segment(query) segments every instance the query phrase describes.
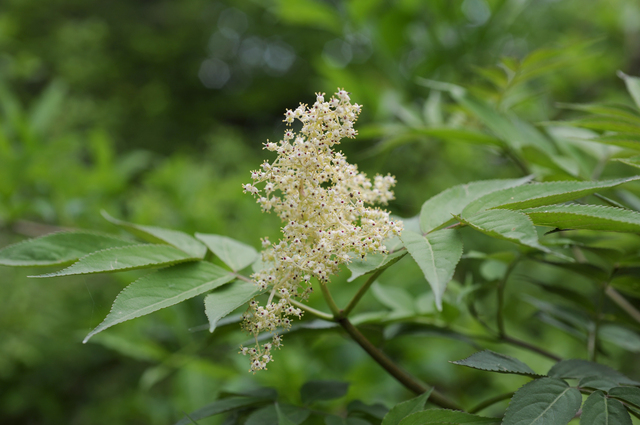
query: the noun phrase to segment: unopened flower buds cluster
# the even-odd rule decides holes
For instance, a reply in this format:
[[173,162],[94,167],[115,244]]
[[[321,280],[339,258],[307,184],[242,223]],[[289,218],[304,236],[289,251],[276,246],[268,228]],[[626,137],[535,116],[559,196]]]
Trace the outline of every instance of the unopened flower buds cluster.
[[262,331],[275,333],[272,342],[250,348],[244,347],[240,353],[251,356],[251,371],[263,370],[272,359],[271,349],[282,345],[278,330],[291,328],[291,317],[301,318],[303,311],[291,305],[290,300],[305,300],[312,290],[311,279],[316,278],[323,284],[328,283],[330,275],[337,273],[339,265],[350,261],[351,256],[357,255],[363,258],[370,252],[386,253],[384,240],[402,231],[402,222],[391,220],[387,211],[365,206],[374,203],[385,204],[394,197],[391,188],[396,182],[392,176],[375,176],[373,182],[354,165],[347,162],[345,156],[333,150],[343,137],[354,138],[358,133],[352,128],[361,110],[361,105],[350,103],[349,93],[340,89],[334,96],[325,101],[324,94],[318,94],[312,107],[302,104],[296,110],[286,110],[284,121],[290,126],[296,119],[303,123],[299,135],[288,129],[279,143],[267,142],[264,147],[279,154],[274,163],[264,162],[259,170],[250,172],[254,183],[243,185],[244,191],[253,194],[264,211],[275,211],[285,224],[282,230],[282,239],[275,244],[263,238],[262,260],[266,267],[252,277],[259,288],[271,291],[267,305],[261,306],[254,299],[244,316],[243,328],[257,338]]

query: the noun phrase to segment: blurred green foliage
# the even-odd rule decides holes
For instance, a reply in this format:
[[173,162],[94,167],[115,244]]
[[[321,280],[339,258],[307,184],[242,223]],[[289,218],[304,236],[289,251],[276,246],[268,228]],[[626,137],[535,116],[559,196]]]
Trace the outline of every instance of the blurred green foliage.
[[[452,185],[478,179],[520,176],[521,171],[500,152],[420,132],[423,128],[444,126],[482,131],[485,125],[444,95],[417,84],[418,77],[473,87],[473,94],[532,123],[580,116],[574,111],[557,108],[555,102],[574,103],[597,101],[630,102],[615,71],[640,75],[640,6],[634,1],[519,1],[513,0],[415,1],[347,1],[293,0],[218,2],[87,2],[75,0],[6,0],[0,4],[0,246],[61,227],[112,228],[98,216],[101,208],[134,222],[200,232],[225,234],[257,246],[258,236],[278,237],[276,217],[263,215],[240,187],[262,160],[261,143],[280,136],[282,112],[315,92],[344,87],[365,107],[359,126],[361,137],[342,146],[349,158],[367,172],[393,173],[399,181],[392,210],[403,217],[415,217],[425,199]],[[309,379],[330,378],[353,382],[347,397],[391,405],[409,394],[358,350],[335,333],[307,329],[287,339],[287,347],[266,374],[247,375],[243,358],[231,354],[244,339],[233,325],[220,328],[213,337],[197,328],[206,322],[199,303],[187,303],[117,328],[86,346],[79,345],[83,335],[105,316],[115,295],[135,274],[102,278],[61,278],[48,282],[26,280],[24,271],[3,269],[0,303],[0,419],[1,423],[167,424],[214,399],[221,390],[240,390],[259,385],[275,386],[287,401],[299,403],[298,389]],[[385,349],[410,370],[473,402],[479,394],[508,392],[525,378],[509,376],[493,379],[446,363],[476,351],[463,341],[402,335],[385,341]],[[541,48],[548,65],[517,87],[503,77],[522,65],[518,60]],[[582,346],[555,329],[534,329],[540,344],[556,347],[567,358]],[[398,283],[416,295],[425,291],[420,271],[409,267],[406,276],[383,276],[380,283]],[[490,281],[501,275],[500,262],[482,262],[458,276]],[[528,321],[533,312],[519,305],[506,311],[511,322]],[[530,365],[545,370],[549,363],[523,351],[517,354]],[[348,299],[352,289],[338,278],[336,299]],[[557,271],[537,267],[536,274],[557,277]],[[361,307],[381,304],[368,293]],[[607,177],[627,173],[610,167],[602,171]],[[546,175],[568,175],[559,165]],[[468,245],[487,243],[469,236]],[[566,279],[580,284],[580,278],[568,274]],[[609,346],[613,357],[626,355]],[[450,321],[445,303],[442,321]],[[383,339],[374,328],[371,337]],[[456,296],[455,284],[447,296]]]

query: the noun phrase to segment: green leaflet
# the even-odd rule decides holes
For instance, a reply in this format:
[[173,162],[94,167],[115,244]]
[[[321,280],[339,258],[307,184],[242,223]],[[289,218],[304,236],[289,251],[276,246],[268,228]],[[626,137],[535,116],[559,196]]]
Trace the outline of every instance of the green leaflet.
[[422,206],[420,216],[420,225],[422,232],[428,233],[448,222],[453,220],[453,215],[459,215],[468,204],[477,199],[489,193],[503,189],[521,185],[530,181],[532,177],[527,177],[519,179],[504,179],[477,181],[455,186],[445,190],[427,200]]
[[497,425],[501,423],[501,418],[496,418],[484,417],[477,415],[457,411],[442,409],[429,409],[411,414],[402,420],[398,425],[421,425],[434,424],[443,425],[447,424],[468,425]]
[[630,416],[620,401],[606,397],[602,391],[595,391],[586,399],[584,403],[580,420],[580,425],[631,425],[632,423]]
[[442,309],[442,297],[448,283],[452,278],[457,264],[462,256],[463,248],[462,241],[457,230],[453,229],[446,229],[431,233],[424,237],[417,233],[406,230],[402,233],[401,238],[405,246],[412,257],[420,267],[427,281],[433,290],[436,306],[440,312]]
[[193,237],[183,232],[151,226],[141,225],[134,224],[119,220],[102,211],[103,217],[108,221],[122,228],[132,234],[148,242],[154,243],[167,244],[171,245],[181,250],[195,258],[203,259],[206,253],[206,247]]
[[252,282],[237,281],[216,290],[206,296],[204,301],[206,314],[210,324],[210,332],[214,331],[219,320],[226,316],[237,308],[245,304],[260,293],[256,286]]
[[475,353],[466,359],[450,362],[454,364],[465,366],[481,370],[501,373],[516,374],[527,376],[542,376],[535,373],[529,366],[517,359],[510,356],[494,352],[490,350],[485,350],[477,353]]
[[426,402],[431,395],[432,389],[414,398],[407,401],[396,404],[384,417],[381,425],[399,425],[402,420],[413,413],[423,411]]
[[389,267],[401,259],[407,253],[402,251],[389,254],[372,253],[367,255],[365,259],[362,259],[358,256],[353,258],[351,262],[347,264],[347,268],[351,271],[351,277],[346,281],[351,282],[359,277],[372,272]]
[[556,378],[540,378],[526,384],[515,393],[510,402],[502,423],[506,425],[534,425],[544,424],[563,425],[568,423],[575,415],[581,406],[582,398],[578,389],[569,387],[568,383]]
[[132,245],[106,249],[86,255],[70,266],[60,271],[34,276],[30,276],[40,278],[84,274],[112,272],[154,267],[161,267],[171,265],[182,262],[199,260],[178,249],[168,245],[146,244],[141,245]]
[[616,387],[609,389],[608,393],[611,397],[615,397],[635,406],[635,407],[640,409],[640,388],[636,387]]
[[94,335],[112,326],[153,312],[168,307],[216,288],[229,282],[235,278],[232,274],[220,267],[210,263],[201,261],[189,264],[184,264],[162,269],[138,279],[126,287],[116,298],[109,313],[103,322],[88,334],[83,341],[84,344]]
[[415,296],[411,295],[407,290],[401,287],[392,285],[381,285],[376,281],[371,287],[372,293],[377,300],[383,305],[396,312],[400,312],[408,314],[415,314],[416,309],[415,306]]
[[308,405],[317,401],[333,400],[334,399],[340,398],[346,395],[348,391],[349,383],[337,381],[308,381],[301,387],[300,392],[301,400],[304,405]]
[[[613,160],[615,160],[634,167],[636,168],[640,168],[640,156],[632,156],[634,157],[624,158],[618,158]],[[640,144],[638,144],[638,148],[640,148]]]
[[557,363],[549,370],[548,375],[552,377],[581,379],[587,377],[595,376],[607,378],[621,385],[627,385],[640,386],[640,382],[634,381],[617,371],[605,365],[580,359],[570,359],[561,361]]
[[618,76],[623,79],[626,85],[627,89],[629,93],[633,99],[637,107],[640,109],[640,78],[628,75],[618,70]]
[[174,425],[189,425],[194,423],[191,420],[197,420],[202,419],[233,410],[256,405],[269,401],[267,398],[255,397],[231,397],[216,401],[188,414],[189,417],[184,417]]
[[533,224],[527,215],[517,211],[505,210],[488,210],[470,216],[465,218],[457,217],[461,222],[475,229],[492,237],[512,242],[537,249],[542,251],[559,255],[550,250],[539,243],[537,233]]
[[640,233],[640,213],[630,210],[620,208],[594,205],[587,205],[569,204],[567,205],[555,205],[526,209],[521,211],[529,216],[535,225],[546,226],[563,229],[584,229],[606,231],[636,233]]
[[600,338],[610,342],[631,352],[640,353],[640,335],[629,328],[613,324],[604,324],[600,326],[598,334]]
[[369,421],[359,418],[355,417],[350,417],[344,418],[337,416],[333,415],[325,416],[325,425],[372,425]]
[[563,181],[539,183],[534,183],[493,192],[486,195],[469,204],[462,212],[462,216],[469,216],[479,211],[497,208],[506,209],[525,209],[571,201],[594,193],[602,189],[609,188],[640,179],[640,175],[629,178],[606,180],[597,182]]
[[135,245],[136,242],[127,241],[112,235],[83,231],[74,231],[72,232],[59,232],[32,239],[26,240],[6,247],[0,250],[0,265],[11,266],[42,266],[65,265],[75,262],[80,258],[93,252],[116,247]]
[[[291,423],[295,425],[298,425],[305,421],[310,415],[310,411],[307,409],[285,404],[278,404],[278,411],[273,403],[270,405],[255,411],[248,416],[244,425],[281,425]],[[284,422],[285,420],[290,422]]]
[[611,389],[618,386],[616,382],[608,378],[597,376],[591,376],[583,378],[579,381],[578,386],[582,388],[589,388],[593,389],[600,390],[607,392]]
[[596,142],[601,144],[617,146],[629,149],[636,150],[640,150],[640,134],[624,133],[620,133],[616,134],[609,134],[588,139],[588,141]]
[[234,271],[237,272],[254,263],[258,257],[258,253],[254,248],[231,238],[219,235],[209,234],[205,234],[195,233],[196,238],[203,242],[216,256]]

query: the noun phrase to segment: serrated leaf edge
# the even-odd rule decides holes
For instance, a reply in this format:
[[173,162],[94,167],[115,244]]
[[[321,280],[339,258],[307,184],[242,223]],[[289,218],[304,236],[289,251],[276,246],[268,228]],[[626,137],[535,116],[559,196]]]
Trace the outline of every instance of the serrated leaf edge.
[[191,255],[169,244],[139,244],[137,245],[129,245],[122,247],[114,247],[92,252],[80,258],[67,267],[59,271],[45,274],[28,276],[30,278],[42,278],[66,276],[84,275],[93,274],[127,271],[151,267],[152,264],[158,264],[158,267],[166,267],[184,262],[195,261],[199,261],[202,259],[195,257],[188,257],[184,259],[163,263],[150,263],[140,266],[108,270],[89,272],[64,274],[66,273],[63,273],[77,263],[90,256],[99,253],[126,248],[136,247],[159,246],[166,246],[171,247],[187,255]]

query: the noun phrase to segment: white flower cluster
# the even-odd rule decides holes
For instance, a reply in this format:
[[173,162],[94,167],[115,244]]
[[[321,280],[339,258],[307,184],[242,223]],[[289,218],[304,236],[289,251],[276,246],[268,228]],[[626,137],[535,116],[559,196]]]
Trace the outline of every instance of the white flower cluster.
[[[251,171],[253,184],[243,185],[244,191],[253,194],[264,211],[275,211],[286,224],[282,229],[283,237],[277,244],[263,238],[262,260],[268,266],[251,277],[262,290],[271,289],[271,295],[266,306],[261,306],[254,300],[244,316],[243,328],[256,337],[263,331],[276,332],[279,328],[288,329],[291,325],[290,316],[302,317],[303,311],[291,305],[290,299],[305,300],[312,290],[310,282],[313,276],[323,283],[328,282],[330,275],[337,273],[339,265],[350,261],[350,253],[354,253],[364,258],[369,252],[386,252],[384,240],[402,232],[402,222],[391,220],[388,212],[364,205],[376,203],[385,204],[394,197],[391,188],[396,182],[392,176],[375,176],[372,182],[352,164],[348,163],[344,155],[331,149],[344,137],[353,138],[358,134],[353,128],[361,109],[360,105],[350,103],[349,93],[341,89],[326,102],[323,94],[318,94],[313,107],[302,104],[295,110],[286,110],[284,121],[289,125],[297,119],[303,123],[299,135],[288,129],[279,143],[266,142],[265,149],[279,153],[274,163],[264,162],[261,170]],[[251,371],[265,369],[268,362],[272,360],[270,349],[281,346],[281,337],[276,334],[272,343],[242,349],[241,354],[251,354]],[[273,303],[274,295],[281,299]]]

